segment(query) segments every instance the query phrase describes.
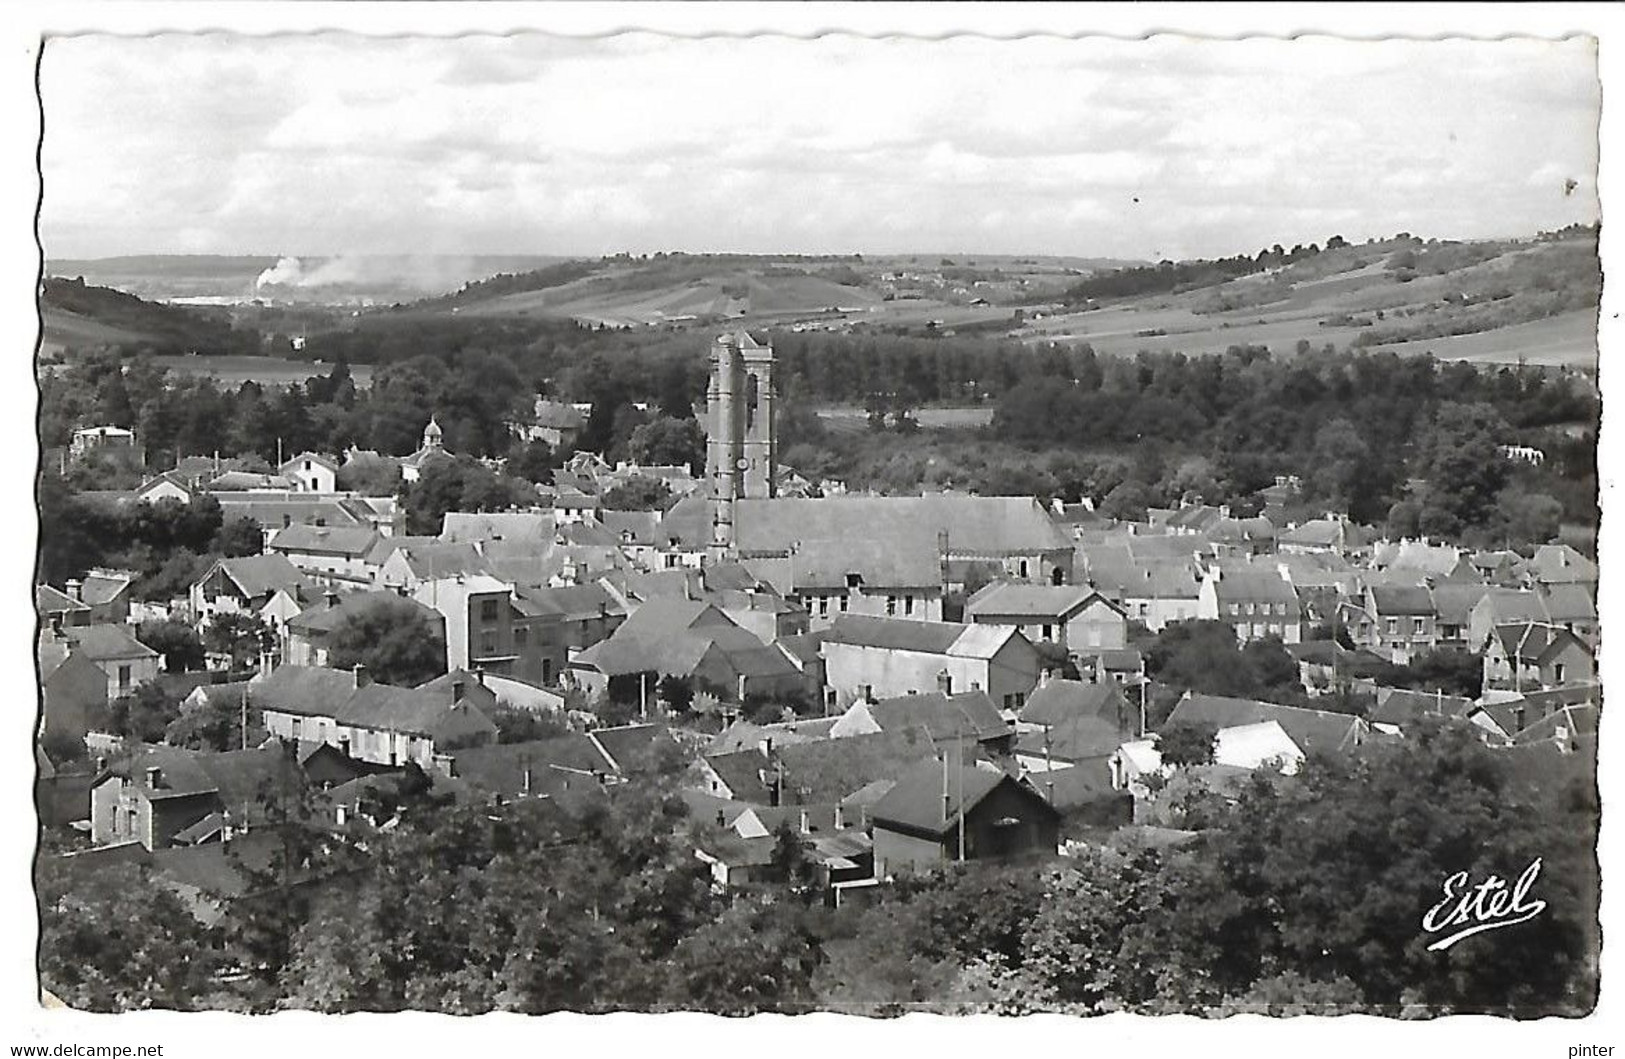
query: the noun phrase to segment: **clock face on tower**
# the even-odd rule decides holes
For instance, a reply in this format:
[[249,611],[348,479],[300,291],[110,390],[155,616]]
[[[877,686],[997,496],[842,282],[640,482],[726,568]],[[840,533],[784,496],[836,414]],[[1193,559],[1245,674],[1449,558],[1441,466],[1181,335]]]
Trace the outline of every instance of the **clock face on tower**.
[[749,458],[740,458],[736,464],[737,468],[742,471],[749,469],[750,463]]

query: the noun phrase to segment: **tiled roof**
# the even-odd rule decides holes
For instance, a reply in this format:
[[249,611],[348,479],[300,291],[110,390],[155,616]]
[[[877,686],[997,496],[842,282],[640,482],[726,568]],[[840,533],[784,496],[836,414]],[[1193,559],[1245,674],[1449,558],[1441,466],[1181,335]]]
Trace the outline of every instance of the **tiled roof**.
[[594,730],[588,735],[607,759],[619,772],[632,773],[644,771],[653,763],[653,756],[662,749],[678,746],[664,725],[646,724],[631,724]]
[[1412,587],[1392,585],[1374,585],[1369,590],[1378,616],[1433,615],[1435,611],[1431,591],[1424,587]]
[[[984,763],[946,767],[935,761],[927,761],[910,770],[873,807],[871,814],[877,828],[889,824],[941,836],[956,826],[962,810],[967,813],[1002,784],[1009,784],[1027,793],[1033,802],[1049,813],[1055,812],[1028,783],[1016,780],[996,767]],[[943,795],[945,771],[947,796]]]
[[1114,718],[1084,714],[1070,717],[1055,723],[1046,731],[1030,731],[1018,736],[1015,749],[1022,754],[1039,757],[1047,755],[1057,760],[1074,762],[1092,758],[1108,756],[1133,735],[1133,731],[1125,731]]
[[1017,715],[1022,723],[1057,725],[1084,716],[1105,717],[1115,722],[1120,708],[1127,709],[1127,704],[1121,689],[1113,680],[1094,683],[1062,679],[1053,679],[1031,691]]
[[217,566],[242,592],[245,598],[255,599],[283,589],[292,593],[311,587],[312,583],[306,574],[300,570],[283,554],[265,554],[261,555],[222,559]]
[[1225,571],[1215,584],[1215,593],[1221,603],[1237,601],[1297,603],[1297,595],[1292,585],[1278,574],[1259,571],[1235,572]]
[[135,639],[127,630],[127,626],[111,624],[94,624],[82,626],[67,626],[62,631],[62,636],[73,645],[74,651],[96,662],[119,660],[157,658],[158,653]]
[[1301,749],[1332,752],[1349,749],[1356,743],[1361,726],[1359,719],[1349,715],[1280,705],[1251,700],[1188,693],[1176,706],[1163,727],[1187,723],[1209,723],[1221,728],[1276,720]]
[[259,708],[299,715],[334,716],[343,703],[355,691],[356,679],[353,672],[327,668],[282,665],[265,677],[250,681],[250,701]]
[[881,729],[888,732],[917,728],[924,728],[933,740],[942,741],[960,739],[988,740],[1009,737],[1010,729],[986,691],[970,691],[951,695],[934,692],[899,696],[868,704],[868,712]]
[[84,603],[74,599],[63,592],[47,584],[36,585],[35,598],[36,611],[41,615],[66,612],[73,613],[87,611],[91,608]]
[[439,540],[449,543],[498,540],[516,542],[551,543],[556,527],[552,511],[542,512],[470,513],[466,512],[446,512],[443,517]]
[[84,575],[81,594],[83,602],[91,606],[101,606],[109,603],[128,590],[133,580],[133,574],[93,570]]
[[443,622],[437,612],[415,600],[391,591],[379,590],[367,590],[344,595],[331,607],[324,602],[305,609],[288,621],[288,628],[295,631],[324,633],[329,632],[381,605],[402,609],[415,608],[425,622],[438,626]]
[[[981,589],[965,602],[966,615],[1015,616],[1035,619],[1069,617],[1080,610],[1099,594],[1087,586],[1052,586],[994,582]],[[1121,615],[1121,609],[1100,597],[1109,606]]]
[[781,551],[797,541],[877,541],[896,553],[911,552],[937,559],[939,533],[947,533],[949,553],[1021,554],[1069,548],[1071,542],[1033,498],[934,494],[917,497],[861,497],[748,499],[739,501],[736,508],[736,535],[741,552]]
[[293,525],[277,531],[269,541],[271,550],[363,558],[376,542],[377,533],[369,528],[349,527],[324,527],[304,525]]

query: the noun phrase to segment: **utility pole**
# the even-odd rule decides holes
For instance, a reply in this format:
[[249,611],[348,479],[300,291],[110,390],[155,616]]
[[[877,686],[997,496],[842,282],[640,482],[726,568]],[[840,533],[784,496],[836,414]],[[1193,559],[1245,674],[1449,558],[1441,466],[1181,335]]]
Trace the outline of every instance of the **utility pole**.
[[248,688],[246,682],[241,692],[240,703],[240,749],[247,750]]

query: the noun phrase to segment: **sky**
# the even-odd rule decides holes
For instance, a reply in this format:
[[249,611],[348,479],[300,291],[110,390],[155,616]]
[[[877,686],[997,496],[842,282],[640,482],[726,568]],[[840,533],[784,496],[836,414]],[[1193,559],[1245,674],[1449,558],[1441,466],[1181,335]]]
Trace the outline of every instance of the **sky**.
[[60,36],[46,42],[39,78],[43,112],[41,240],[49,258],[149,253],[356,254],[587,254],[660,251],[782,253],[982,252],[1157,259],[1251,253],[1266,245],[1412,234],[1446,239],[1519,236],[1597,218],[1597,67],[1594,40],[1396,41],[1057,38],[675,37],[644,33],[582,38],[534,34],[456,38],[201,34]]

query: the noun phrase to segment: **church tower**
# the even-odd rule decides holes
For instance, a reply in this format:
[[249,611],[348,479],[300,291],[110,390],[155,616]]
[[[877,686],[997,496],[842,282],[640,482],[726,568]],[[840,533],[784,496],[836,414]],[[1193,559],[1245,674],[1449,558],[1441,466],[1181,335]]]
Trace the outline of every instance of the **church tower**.
[[707,435],[707,479],[712,518],[711,554],[715,560],[728,556],[735,546],[735,501],[741,498],[766,498],[774,496],[777,456],[772,346],[759,344],[743,331],[720,335],[713,344],[705,420]]

